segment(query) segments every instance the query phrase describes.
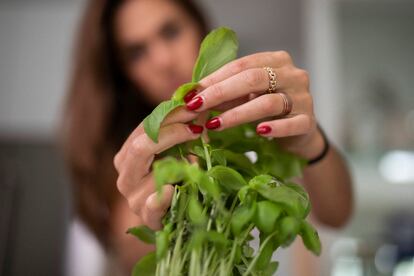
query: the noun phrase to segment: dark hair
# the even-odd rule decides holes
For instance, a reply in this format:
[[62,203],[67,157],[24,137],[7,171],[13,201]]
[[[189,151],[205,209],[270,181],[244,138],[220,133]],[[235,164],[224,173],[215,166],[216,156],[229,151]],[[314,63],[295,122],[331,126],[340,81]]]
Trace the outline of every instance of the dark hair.
[[[80,25],[75,48],[73,70],[63,120],[63,143],[65,155],[73,183],[73,191],[76,209],[77,213],[104,246],[109,246],[109,215],[119,194],[116,188],[116,173],[112,163],[113,157],[127,137],[132,131],[154,107],[145,100],[138,87],[134,87],[125,75],[118,57],[114,37],[113,25],[115,14],[123,1],[105,0],[90,0]],[[185,10],[199,27],[202,37],[206,34],[208,30],[204,17],[197,6],[191,0],[171,0]]]

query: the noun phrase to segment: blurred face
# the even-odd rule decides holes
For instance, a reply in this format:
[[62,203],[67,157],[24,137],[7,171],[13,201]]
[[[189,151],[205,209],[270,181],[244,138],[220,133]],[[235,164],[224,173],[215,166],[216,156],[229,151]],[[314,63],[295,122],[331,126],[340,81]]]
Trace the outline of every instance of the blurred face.
[[129,0],[124,2],[116,14],[115,23],[116,38],[125,70],[129,78],[136,86],[141,88],[147,97],[152,103],[157,104],[163,100],[169,99],[171,95],[178,86],[191,80],[192,68],[197,57],[199,45],[201,39],[199,30],[193,19],[179,6],[172,1],[166,0]]

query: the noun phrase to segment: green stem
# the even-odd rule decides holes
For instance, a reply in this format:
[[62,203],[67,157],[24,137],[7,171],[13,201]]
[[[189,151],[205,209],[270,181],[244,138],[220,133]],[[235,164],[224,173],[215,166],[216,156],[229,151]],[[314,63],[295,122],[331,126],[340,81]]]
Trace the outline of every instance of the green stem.
[[257,260],[261,253],[263,249],[271,239],[277,232],[276,231],[274,232],[266,238],[259,248],[258,252],[254,258],[251,262],[248,268],[244,274],[242,275],[244,276],[248,276],[257,261]]
[[200,139],[201,139],[204,150],[206,161],[207,167],[207,171],[209,171],[212,167],[211,156],[210,158],[209,152],[207,147],[207,143],[205,141],[203,136],[201,136]]

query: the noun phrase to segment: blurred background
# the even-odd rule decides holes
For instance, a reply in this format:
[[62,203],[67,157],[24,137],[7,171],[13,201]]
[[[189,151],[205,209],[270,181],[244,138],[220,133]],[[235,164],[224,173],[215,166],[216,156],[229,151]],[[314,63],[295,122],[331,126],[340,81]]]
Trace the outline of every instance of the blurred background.
[[[234,29],[239,34],[242,55],[265,50],[288,50],[297,65],[309,71],[317,116],[332,142],[342,150],[349,162],[354,177],[355,201],[355,214],[349,225],[342,231],[320,228],[325,250],[320,258],[311,260],[315,272],[306,275],[358,276],[378,275],[403,276],[414,275],[414,85],[414,0],[262,0],[258,1],[238,0],[198,0],[207,12],[213,26],[226,25]],[[82,249],[74,249],[67,245],[71,210],[70,185],[56,141],[68,81],[74,33],[85,2],[80,0],[0,0],[0,275],[62,275],[73,268],[73,263],[88,270],[79,270],[77,275],[98,275],[102,261],[98,245],[90,244]],[[283,264],[281,275],[291,275],[289,266],[300,265],[302,260],[293,256],[289,264]],[[73,260],[68,257],[71,250],[78,252],[78,259]]]

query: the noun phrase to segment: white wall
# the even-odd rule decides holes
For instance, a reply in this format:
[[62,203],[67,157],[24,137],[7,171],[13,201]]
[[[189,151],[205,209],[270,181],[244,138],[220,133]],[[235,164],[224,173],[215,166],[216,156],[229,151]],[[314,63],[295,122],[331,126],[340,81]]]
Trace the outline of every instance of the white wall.
[[59,118],[61,106],[66,87],[69,67],[69,58],[73,37],[73,31],[76,25],[82,5],[82,1],[48,1],[0,2],[0,136],[25,137],[50,137]]

